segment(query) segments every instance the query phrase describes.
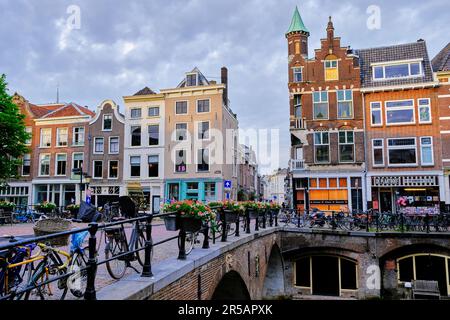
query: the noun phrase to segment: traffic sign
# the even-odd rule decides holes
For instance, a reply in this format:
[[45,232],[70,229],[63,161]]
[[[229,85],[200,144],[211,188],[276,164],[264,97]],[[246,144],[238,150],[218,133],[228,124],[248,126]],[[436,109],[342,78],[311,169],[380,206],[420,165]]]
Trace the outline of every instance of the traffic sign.
[[232,181],[230,180],[225,180],[224,183],[224,188],[227,189],[231,189],[232,185]]

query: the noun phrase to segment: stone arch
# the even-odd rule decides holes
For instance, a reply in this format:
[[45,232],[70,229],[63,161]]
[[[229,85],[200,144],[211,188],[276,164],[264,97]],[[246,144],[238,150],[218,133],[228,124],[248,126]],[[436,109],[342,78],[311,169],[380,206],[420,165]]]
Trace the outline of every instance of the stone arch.
[[262,296],[264,298],[273,298],[281,296],[285,294],[284,273],[284,263],[281,252],[279,246],[275,243],[272,247],[269,257],[267,265],[266,272],[263,285]]
[[443,246],[433,243],[417,243],[396,247],[388,251],[383,253],[380,257],[380,263],[390,259],[395,259],[406,255],[420,253],[430,253],[450,255],[450,247]]
[[238,272],[231,270],[223,276],[219,283],[215,288],[211,298],[211,300],[251,300],[250,294],[246,285],[244,281]]

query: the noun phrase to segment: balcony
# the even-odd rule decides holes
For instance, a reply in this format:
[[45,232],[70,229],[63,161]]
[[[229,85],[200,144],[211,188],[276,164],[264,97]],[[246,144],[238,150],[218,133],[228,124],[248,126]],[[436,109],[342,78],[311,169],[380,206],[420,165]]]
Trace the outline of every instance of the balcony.
[[293,118],[295,119],[291,119],[291,123],[290,125],[291,129],[299,129],[303,130],[307,129],[306,126],[306,118]]
[[291,171],[300,170],[306,170],[306,167],[305,160],[301,159],[302,160],[295,159],[291,159],[290,162],[290,169]]

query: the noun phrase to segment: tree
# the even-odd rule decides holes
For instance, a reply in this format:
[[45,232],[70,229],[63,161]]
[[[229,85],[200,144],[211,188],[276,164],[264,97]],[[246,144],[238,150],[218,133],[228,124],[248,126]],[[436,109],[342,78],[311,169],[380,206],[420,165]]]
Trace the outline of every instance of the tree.
[[9,179],[18,177],[18,167],[22,162],[21,157],[29,151],[26,145],[26,142],[30,137],[26,130],[24,120],[25,116],[19,112],[19,108],[12,102],[12,98],[7,92],[6,76],[1,74],[0,79],[0,185],[4,185]]

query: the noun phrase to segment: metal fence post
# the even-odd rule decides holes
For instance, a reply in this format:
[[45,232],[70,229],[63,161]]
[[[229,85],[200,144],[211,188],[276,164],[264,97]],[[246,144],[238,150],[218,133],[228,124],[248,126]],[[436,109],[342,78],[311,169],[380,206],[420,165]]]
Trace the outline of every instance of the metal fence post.
[[208,249],[210,247],[209,244],[209,222],[206,222],[204,225],[203,236],[204,234],[204,239],[202,247],[204,249]]
[[273,227],[273,210],[268,211],[270,212],[269,221],[269,226],[272,227]]
[[152,232],[152,220],[153,216],[154,215],[151,214],[147,215],[146,224],[146,231],[145,252],[145,259],[142,273],[141,277],[152,277],[153,275],[151,267],[151,253],[153,249]]
[[428,212],[427,212],[425,216],[426,232],[427,233],[429,233],[430,229],[430,226],[429,222],[430,218]]
[[256,213],[255,226],[255,231],[259,231],[259,211],[258,209]]
[[246,221],[246,233],[249,234],[251,233],[250,228],[250,214],[248,209],[247,208],[245,217]]
[[401,230],[402,234],[404,231],[404,219],[403,212],[404,211],[400,210],[400,216]]
[[375,212],[376,224],[376,231],[378,234],[379,230],[379,212],[377,211]]
[[275,222],[275,227],[278,227],[278,219],[279,209],[277,213],[276,213],[274,218]]
[[300,228],[301,224],[300,220],[301,216],[300,218],[300,212],[299,211],[295,213],[297,213],[297,227]]
[[369,211],[367,211],[366,214],[366,232],[369,232]]
[[236,223],[236,229],[235,236],[238,237],[240,236],[240,229],[239,231],[240,223],[240,213],[238,213],[238,215]]
[[262,228],[265,229],[266,227],[266,222],[267,210],[264,210],[263,220],[263,224]]
[[222,233],[221,242],[226,242],[227,240],[227,235],[228,231],[226,217],[224,210],[221,211],[222,227]]
[[332,229],[335,230],[336,228],[335,212],[336,211],[332,211]]
[[89,255],[87,263],[87,285],[84,297],[85,300],[96,300],[95,278],[96,278],[97,265],[96,238],[96,233],[98,229],[98,223],[89,223],[89,235],[90,233],[89,242]]
[[183,223],[181,223],[180,228],[179,236],[180,240],[179,251],[178,259],[183,260],[185,260],[187,256],[186,254],[185,247],[186,234],[185,227]]

